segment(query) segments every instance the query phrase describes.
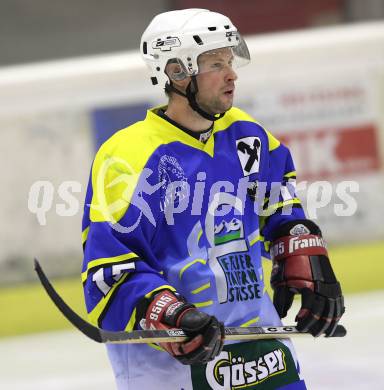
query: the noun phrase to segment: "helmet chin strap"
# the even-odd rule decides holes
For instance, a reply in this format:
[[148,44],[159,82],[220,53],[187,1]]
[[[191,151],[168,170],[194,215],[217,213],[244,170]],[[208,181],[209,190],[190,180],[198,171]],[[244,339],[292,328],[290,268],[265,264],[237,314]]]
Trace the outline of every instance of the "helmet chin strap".
[[191,81],[188,85],[186,89],[186,94],[175,88],[171,81],[170,83],[167,82],[164,89],[168,92],[174,92],[181,96],[186,97],[192,109],[205,119],[212,121],[215,121],[221,118],[225,115],[225,112],[216,115],[212,115],[203,110],[198,104],[196,100],[196,95],[198,91],[198,87],[197,83],[196,76],[191,76]]

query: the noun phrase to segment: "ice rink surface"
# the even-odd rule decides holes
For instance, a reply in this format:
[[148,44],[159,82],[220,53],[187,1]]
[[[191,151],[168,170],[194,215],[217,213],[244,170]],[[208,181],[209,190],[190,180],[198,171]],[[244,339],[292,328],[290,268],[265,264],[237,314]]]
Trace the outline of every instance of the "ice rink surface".
[[[384,291],[379,292],[350,295],[346,297],[347,310],[342,322],[349,332],[345,338],[333,339],[314,339],[310,337],[302,337],[294,340],[303,375],[309,390],[368,390],[384,389],[384,363],[381,333],[384,323]],[[13,390],[111,390],[115,389],[113,377],[104,347],[88,339],[78,331],[74,330],[5,339],[0,341],[0,389]],[[298,307],[295,307],[286,323],[290,325]]]

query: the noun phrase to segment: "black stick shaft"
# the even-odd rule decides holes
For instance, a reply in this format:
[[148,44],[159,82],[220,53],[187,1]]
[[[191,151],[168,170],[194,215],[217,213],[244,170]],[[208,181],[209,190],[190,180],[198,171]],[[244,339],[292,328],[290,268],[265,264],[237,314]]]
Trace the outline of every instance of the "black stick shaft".
[[[37,259],[35,259],[35,269],[42,285],[55,305],[68,320],[85,335],[95,341],[101,343],[148,343],[171,342],[180,342],[185,341],[187,337],[182,329],[164,330],[138,330],[130,332],[120,331],[107,331],[98,328],[87,322],[71,309],[56,291],[43,271]],[[303,332],[299,332],[295,326],[280,326],[276,327],[225,327],[225,340],[245,340],[285,338],[289,338],[293,336],[308,336],[310,333]],[[342,337],[346,335],[346,330],[342,325],[338,325],[332,337]]]

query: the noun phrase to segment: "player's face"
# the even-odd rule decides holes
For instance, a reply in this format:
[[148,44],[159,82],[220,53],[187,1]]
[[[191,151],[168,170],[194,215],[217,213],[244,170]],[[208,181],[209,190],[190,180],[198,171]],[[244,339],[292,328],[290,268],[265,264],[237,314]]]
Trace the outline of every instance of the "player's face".
[[215,114],[224,112],[231,108],[233,103],[235,84],[237,76],[232,67],[233,57],[231,48],[223,48],[200,55],[199,60],[199,74],[197,75],[198,91],[196,99],[202,109],[211,114]]

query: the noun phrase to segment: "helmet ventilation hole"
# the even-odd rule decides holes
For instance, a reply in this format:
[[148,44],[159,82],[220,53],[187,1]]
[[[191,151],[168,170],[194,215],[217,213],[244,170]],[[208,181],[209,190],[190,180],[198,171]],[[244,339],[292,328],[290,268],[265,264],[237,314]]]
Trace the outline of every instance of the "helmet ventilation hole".
[[195,35],[193,37],[195,41],[198,45],[203,45],[203,42],[201,38],[199,37],[201,36]]
[[143,54],[147,54],[147,42],[143,42],[143,48],[142,46]]

